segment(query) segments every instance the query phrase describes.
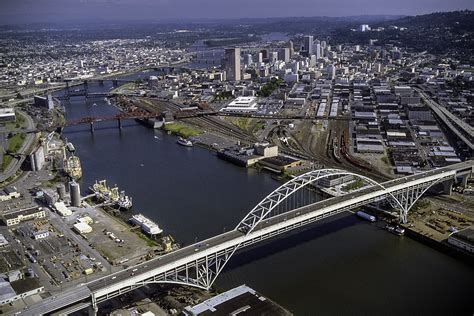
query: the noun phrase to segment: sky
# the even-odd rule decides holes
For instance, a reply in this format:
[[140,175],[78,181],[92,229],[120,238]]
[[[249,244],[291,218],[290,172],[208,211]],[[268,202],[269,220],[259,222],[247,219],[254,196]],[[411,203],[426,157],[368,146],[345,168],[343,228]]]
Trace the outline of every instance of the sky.
[[129,21],[146,20],[161,21],[197,19],[213,19],[273,17],[300,16],[345,16],[368,15],[415,15],[443,11],[450,11],[467,9],[474,10],[474,0],[0,0],[0,24],[21,24],[26,23],[76,21],[86,20],[105,21]]

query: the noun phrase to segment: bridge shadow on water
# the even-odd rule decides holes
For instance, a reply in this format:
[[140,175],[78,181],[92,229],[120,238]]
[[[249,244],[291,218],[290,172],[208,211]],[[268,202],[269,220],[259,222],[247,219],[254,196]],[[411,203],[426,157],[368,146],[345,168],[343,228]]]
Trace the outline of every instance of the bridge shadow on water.
[[319,238],[356,225],[362,225],[366,224],[352,214],[348,213],[344,213],[317,222],[309,225],[281,235],[251,246],[235,253],[225,267],[223,272],[230,271],[234,269],[253,262],[273,255],[301,245]]

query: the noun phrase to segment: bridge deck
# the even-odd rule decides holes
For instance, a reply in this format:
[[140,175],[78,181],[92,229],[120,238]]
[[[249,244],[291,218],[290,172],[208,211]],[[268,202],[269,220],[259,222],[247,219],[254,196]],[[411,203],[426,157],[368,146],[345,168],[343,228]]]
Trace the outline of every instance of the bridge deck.
[[238,230],[233,230],[180,249],[164,256],[151,260],[112,274],[97,280],[89,282],[86,286],[81,286],[67,290],[53,299],[46,299],[34,305],[28,312],[35,314],[43,314],[57,310],[88,298],[93,294],[99,297],[137,283],[157,274],[166,272],[173,268],[181,266],[187,262],[192,262],[208,255],[235,245],[247,245],[259,240],[296,228],[297,223],[304,225],[311,222],[310,219],[321,219],[327,214],[329,216],[337,213],[382,197],[405,186],[411,186],[421,183],[427,179],[446,179],[451,178],[459,172],[473,171],[474,161],[469,161],[390,181],[382,183],[383,188],[374,186],[342,196],[332,198],[281,214],[263,221],[248,236]]

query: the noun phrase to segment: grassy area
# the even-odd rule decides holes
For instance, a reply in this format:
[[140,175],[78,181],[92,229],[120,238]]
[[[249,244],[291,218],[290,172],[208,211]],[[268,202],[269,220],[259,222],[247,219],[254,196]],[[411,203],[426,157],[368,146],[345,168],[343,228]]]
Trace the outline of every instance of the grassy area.
[[168,124],[164,125],[164,130],[171,132],[173,134],[181,136],[185,138],[196,136],[202,134],[202,131],[196,128],[180,123],[170,123],[172,124]]
[[157,243],[141,232],[136,232],[139,238],[144,239],[142,240],[146,241],[148,247],[156,247],[157,245]]
[[26,119],[20,113],[16,111],[15,113],[16,115],[16,121],[14,122],[9,122],[5,123],[5,127],[7,131],[15,129],[24,128],[26,128]]
[[356,179],[356,180],[352,182],[345,186],[343,187],[344,191],[349,192],[360,188],[364,186],[364,181],[360,179]]
[[8,149],[7,151],[11,153],[15,153],[18,152],[22,145],[26,137],[26,134],[22,133],[18,133],[9,139],[8,144]]
[[387,156],[385,156],[381,158],[381,161],[386,164],[389,165],[390,165],[389,160]]
[[26,134],[22,133],[20,133],[15,135],[8,140],[8,146],[7,153],[3,155],[2,166],[2,171],[6,169],[9,165],[12,159],[12,157],[8,154],[10,153],[14,153],[18,152],[22,145],[26,137]]
[[127,90],[134,90],[135,88],[136,83],[134,82],[128,82],[110,91],[110,93],[120,93]]

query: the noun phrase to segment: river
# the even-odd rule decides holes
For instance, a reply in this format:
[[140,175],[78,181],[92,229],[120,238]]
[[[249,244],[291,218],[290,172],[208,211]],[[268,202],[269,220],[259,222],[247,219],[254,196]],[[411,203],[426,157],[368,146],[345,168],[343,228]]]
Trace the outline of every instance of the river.
[[[299,315],[351,315],[355,314],[414,315],[471,315],[474,310],[473,290],[474,278],[473,267],[406,237],[399,238],[374,225],[360,220],[352,215],[343,215],[314,225],[311,229],[288,236],[238,254],[217,281],[216,287],[224,290],[244,283]],[[83,166],[82,193],[96,180],[107,179],[110,184],[116,184],[134,198],[134,209],[156,220],[166,233],[172,234],[181,243],[188,244],[233,228],[252,207],[279,185],[268,173],[238,167],[218,159],[213,153],[199,147],[187,148],[177,145],[175,137],[156,130],[149,129],[133,121],[126,121],[122,130],[116,128],[116,122],[100,123],[95,126],[95,133],[91,134],[87,125],[67,128],[64,135],[75,145]],[[70,119],[93,115],[111,115],[117,111],[102,100],[86,100],[78,96],[66,105],[66,117]],[[88,84],[91,91],[108,91],[112,84]]]

